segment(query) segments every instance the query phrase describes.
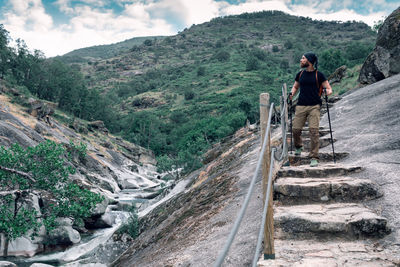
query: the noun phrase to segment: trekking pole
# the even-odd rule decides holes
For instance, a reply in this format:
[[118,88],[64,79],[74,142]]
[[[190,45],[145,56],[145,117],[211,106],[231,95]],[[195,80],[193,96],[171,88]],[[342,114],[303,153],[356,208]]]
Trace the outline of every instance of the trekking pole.
[[326,88],[324,88],[325,96],[326,105],[327,109],[328,118],[330,131],[331,140],[333,155],[333,160],[335,164],[336,162],[336,158],[334,148],[334,143],[333,139],[331,123],[329,109],[328,100],[327,91],[326,93]]
[[293,139],[292,122],[292,99],[290,99],[290,96],[292,96],[292,93],[290,93],[289,96],[289,109],[290,125],[291,140],[290,144],[291,142],[291,146],[290,150],[292,154],[293,152]]

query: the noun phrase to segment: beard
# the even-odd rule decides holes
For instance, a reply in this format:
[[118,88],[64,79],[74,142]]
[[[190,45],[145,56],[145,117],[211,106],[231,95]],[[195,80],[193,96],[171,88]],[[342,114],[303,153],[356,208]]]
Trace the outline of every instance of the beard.
[[303,63],[300,63],[300,67],[302,68],[306,68],[309,67],[309,63],[307,62]]

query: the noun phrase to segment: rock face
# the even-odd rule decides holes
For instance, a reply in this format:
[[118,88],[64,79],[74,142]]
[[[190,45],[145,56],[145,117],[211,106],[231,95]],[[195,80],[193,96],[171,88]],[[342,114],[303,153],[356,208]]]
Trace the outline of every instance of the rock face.
[[375,48],[371,54],[367,58],[360,72],[359,82],[363,84],[371,84],[396,74],[400,73],[400,6],[386,19],[379,30]]
[[342,79],[344,76],[347,69],[347,66],[343,65],[335,70],[335,72],[331,74],[328,78],[328,80],[331,85],[335,83],[339,83]]
[[[46,140],[51,140],[63,144],[66,150],[74,152],[74,144],[85,144],[87,154],[83,159],[79,154],[73,155],[70,163],[76,169],[76,173],[69,178],[76,183],[95,192],[99,193],[105,197],[104,201],[97,206],[86,223],[93,229],[111,227],[115,222],[115,216],[107,211],[109,206],[119,207],[121,191],[131,187],[135,189],[128,198],[124,195],[124,203],[128,202],[144,192],[143,189],[153,188],[158,193],[148,197],[153,198],[157,196],[162,182],[161,175],[156,172],[156,161],[153,152],[149,150],[115,137],[109,134],[102,121],[91,122],[87,126],[78,127],[71,129],[52,118],[50,123],[49,116],[55,112],[50,103],[30,99],[24,107],[11,103],[9,96],[0,94],[0,146],[8,147],[16,143],[24,148],[34,146]],[[8,255],[30,257],[42,251],[44,242],[55,246],[66,246],[80,242],[81,238],[73,223],[62,220],[58,228],[47,236],[44,228],[39,237],[32,240],[28,237],[21,237],[9,243]],[[38,195],[33,195],[31,203],[26,203],[34,207],[40,215],[40,208],[38,202]],[[40,203],[47,203],[52,197],[44,193],[39,198]],[[4,238],[0,238],[0,256],[4,245]],[[2,91],[11,93],[5,89],[0,79],[0,86],[3,86]],[[86,231],[86,229],[79,229],[79,231]]]

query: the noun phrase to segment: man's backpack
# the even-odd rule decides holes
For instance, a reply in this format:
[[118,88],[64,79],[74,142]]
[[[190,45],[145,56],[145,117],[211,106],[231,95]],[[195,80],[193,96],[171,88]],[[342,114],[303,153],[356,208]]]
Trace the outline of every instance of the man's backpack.
[[[322,84],[320,85],[318,81],[318,75],[317,77],[318,70],[316,70],[316,80],[317,86],[319,89],[319,97],[321,97],[323,92],[323,88]],[[302,73],[303,75],[304,70],[302,70],[300,74],[299,79],[300,80]]]

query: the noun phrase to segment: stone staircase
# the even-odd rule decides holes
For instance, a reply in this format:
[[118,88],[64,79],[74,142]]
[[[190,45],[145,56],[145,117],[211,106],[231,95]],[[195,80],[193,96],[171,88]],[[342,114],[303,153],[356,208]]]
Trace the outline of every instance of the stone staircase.
[[[351,178],[352,174],[362,172],[364,167],[333,163],[332,153],[320,153],[320,162],[318,167],[309,167],[308,151],[294,157],[294,152],[289,152],[289,158],[290,166],[284,166],[278,171],[274,186],[275,260],[263,260],[263,255],[258,263],[258,266],[319,266],[327,267],[332,266],[396,266],[384,254],[383,250],[376,249],[376,240],[390,232],[386,219],[363,205],[363,201],[374,199],[382,196],[377,185],[369,179]],[[330,146],[329,128],[320,127],[320,147]],[[339,161],[349,155],[345,152],[336,153],[336,160]],[[303,138],[305,149],[309,150],[309,139]],[[305,127],[303,131],[303,137],[307,136],[309,130]]]

